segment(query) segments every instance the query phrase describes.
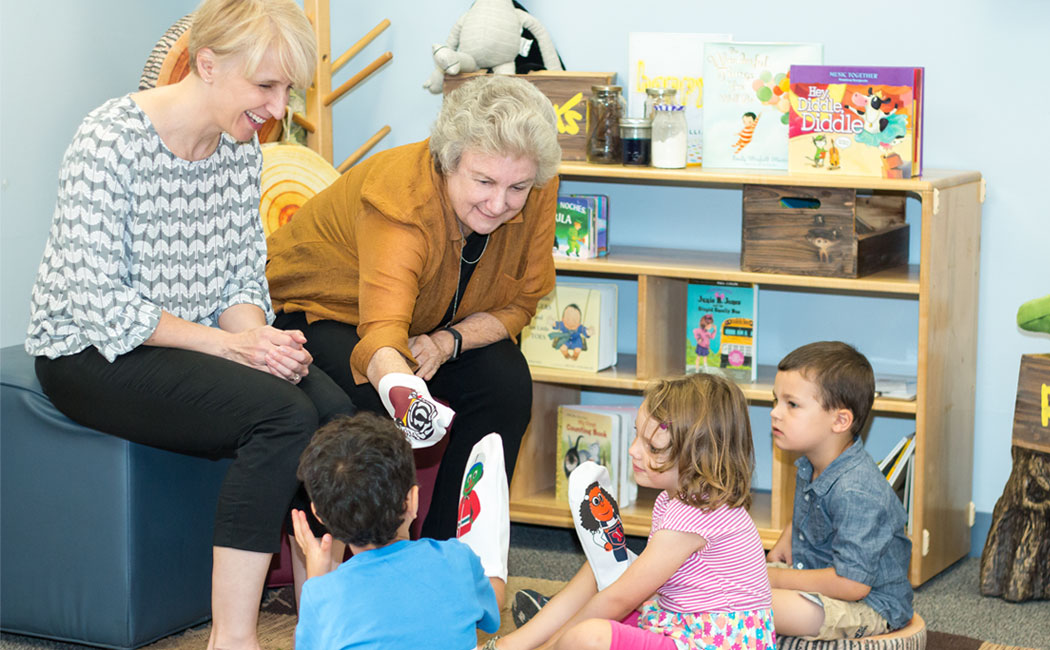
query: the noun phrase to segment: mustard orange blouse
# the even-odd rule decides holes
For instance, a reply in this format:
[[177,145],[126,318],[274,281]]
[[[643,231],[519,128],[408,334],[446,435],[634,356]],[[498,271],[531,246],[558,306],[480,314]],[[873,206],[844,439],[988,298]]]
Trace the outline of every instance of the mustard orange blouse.
[[[333,320],[357,326],[361,340],[348,359],[356,382],[365,383],[367,366],[375,352],[382,347],[394,347],[415,367],[407,342],[408,337],[430,332],[445,324],[441,321],[457,289],[463,240],[446,194],[444,177],[435,168],[426,140],[381,152],[352,168],[328,188],[306,202],[289,223],[272,233],[268,240],[267,278],[275,311],[305,312],[308,321]],[[534,314],[538,300],[552,290],[556,279],[552,254],[558,181],[554,178],[544,186],[533,188],[522,211],[494,231],[456,310],[454,321],[485,311],[500,320],[514,340]]]

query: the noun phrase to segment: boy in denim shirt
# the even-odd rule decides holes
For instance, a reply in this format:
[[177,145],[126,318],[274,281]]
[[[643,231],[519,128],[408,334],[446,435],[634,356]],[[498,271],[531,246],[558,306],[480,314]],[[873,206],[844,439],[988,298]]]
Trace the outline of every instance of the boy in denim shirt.
[[903,506],[858,436],[874,401],[874,375],[868,360],[851,346],[840,342],[814,342],[792,351],[779,363],[774,385],[771,418],[773,440],[779,449],[798,453],[793,519],[768,555],[775,628],[780,634],[823,639],[856,638],[879,634],[905,626],[912,617],[912,590],[907,576],[912,545],[906,533],[907,517]]

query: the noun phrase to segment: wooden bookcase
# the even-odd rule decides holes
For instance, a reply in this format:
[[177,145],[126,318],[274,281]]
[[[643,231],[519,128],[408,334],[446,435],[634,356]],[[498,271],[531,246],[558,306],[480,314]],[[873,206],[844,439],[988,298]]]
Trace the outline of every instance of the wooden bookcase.
[[[555,436],[557,405],[578,402],[582,390],[639,393],[652,378],[685,372],[681,343],[685,335],[686,290],[689,279],[741,281],[805,291],[893,297],[918,301],[917,400],[875,399],[873,414],[895,414],[916,419],[913,546],[909,578],[914,586],[921,584],[969,552],[972,478],[980,222],[985,185],[980,173],[930,170],[918,179],[887,179],[801,175],[769,171],[743,172],[701,169],[670,170],[562,162],[561,179],[603,182],[717,188],[739,192],[744,184],[855,188],[864,191],[890,192],[917,198],[921,204],[921,230],[919,263],[855,279],[742,272],[738,253],[615,246],[607,258],[556,261],[557,272],[638,279],[637,355],[620,355],[617,367],[596,373],[533,368],[534,398],[532,421],[522,445],[510,492],[512,521],[562,527],[573,526],[567,504],[554,500]],[[794,458],[774,448],[771,492],[756,492],[752,514],[768,549],[791,518],[794,483]],[[637,504],[621,512],[629,535],[647,535],[654,493],[644,490]],[[746,397],[754,403],[771,403],[774,368],[760,367],[758,382],[742,385]],[[615,214],[616,220],[638,218],[629,214]]]

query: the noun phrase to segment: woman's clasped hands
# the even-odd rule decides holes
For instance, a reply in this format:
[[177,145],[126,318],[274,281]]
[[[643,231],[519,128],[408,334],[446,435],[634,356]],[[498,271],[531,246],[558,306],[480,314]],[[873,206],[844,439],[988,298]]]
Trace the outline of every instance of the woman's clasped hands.
[[234,333],[229,358],[239,363],[271,374],[297,385],[309,372],[309,366],[313,360],[312,356],[304,346],[306,338],[299,330],[282,330],[266,325]]

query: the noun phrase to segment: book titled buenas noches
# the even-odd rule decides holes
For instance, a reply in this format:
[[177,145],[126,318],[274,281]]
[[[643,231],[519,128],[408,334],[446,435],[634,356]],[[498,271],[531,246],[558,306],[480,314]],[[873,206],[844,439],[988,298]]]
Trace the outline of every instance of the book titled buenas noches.
[[558,196],[555,218],[555,238],[552,252],[555,257],[566,258],[591,258],[607,255],[607,234],[608,200],[604,195],[582,195]]
[[865,176],[885,178],[908,178],[921,175],[922,159],[922,134],[923,68],[793,65],[790,72],[788,169],[792,172]]

